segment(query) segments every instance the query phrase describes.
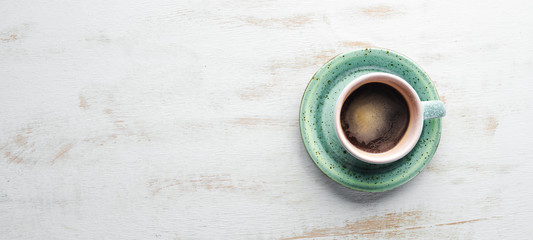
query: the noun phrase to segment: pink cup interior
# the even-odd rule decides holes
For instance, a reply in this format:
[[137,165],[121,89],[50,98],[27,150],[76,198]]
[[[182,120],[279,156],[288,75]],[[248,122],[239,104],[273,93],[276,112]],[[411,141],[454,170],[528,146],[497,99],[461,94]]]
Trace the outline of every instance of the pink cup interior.
[[[423,125],[423,112],[420,100],[415,90],[404,80],[398,76],[386,73],[372,73],[361,76],[355,79],[349,84],[345,88],[340,95],[335,108],[335,127],[337,136],[342,144],[350,154],[359,159],[366,162],[376,164],[383,164],[392,162],[400,159],[409,153],[417,143],[422,131]],[[390,150],[380,153],[373,153],[367,152],[358,148],[351,143],[345,135],[341,125],[340,113],[343,105],[346,100],[351,93],[361,86],[368,83],[381,83],[386,84],[396,89],[406,100],[410,113],[410,118],[408,127],[404,135],[398,143]]]

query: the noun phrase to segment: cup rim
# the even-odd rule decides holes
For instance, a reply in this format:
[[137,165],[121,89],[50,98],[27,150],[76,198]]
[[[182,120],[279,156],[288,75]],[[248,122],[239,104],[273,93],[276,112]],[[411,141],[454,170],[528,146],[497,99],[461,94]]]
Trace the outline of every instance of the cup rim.
[[[345,149],[352,155],[358,159],[365,162],[375,164],[384,164],[396,161],[408,154],[415,146],[419,139],[423,128],[423,110],[421,102],[418,95],[412,86],[405,80],[393,74],[381,72],[373,72],[356,78],[343,89],[336,103],[334,115],[335,116],[334,123],[337,137]],[[342,107],[345,101],[351,93],[361,86],[372,82],[377,82],[386,84],[394,88],[399,91],[408,103],[410,114],[410,119],[408,127],[401,140],[392,148],[384,152],[378,153],[372,153],[359,149],[352,144],[345,135],[341,125],[341,121],[340,117]],[[379,80],[384,78],[391,79],[396,84],[394,85]],[[400,91],[398,87],[402,88]]]

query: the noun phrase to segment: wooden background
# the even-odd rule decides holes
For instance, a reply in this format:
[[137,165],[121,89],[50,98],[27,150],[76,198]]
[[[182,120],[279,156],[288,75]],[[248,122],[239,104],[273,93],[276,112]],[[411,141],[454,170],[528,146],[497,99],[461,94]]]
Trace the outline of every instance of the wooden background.
[[[529,151],[532,145],[533,39],[533,3],[529,1],[312,1],[8,1],[0,1],[0,239],[307,239],[380,238],[523,239],[533,237],[533,154]],[[439,149],[425,170],[411,182],[392,191],[374,194],[357,192],[340,186],[321,173],[308,156],[301,140],[298,124],[299,103],[308,81],[320,66],[339,53],[369,46],[385,47],[407,55],[423,67],[431,77],[448,109]]]

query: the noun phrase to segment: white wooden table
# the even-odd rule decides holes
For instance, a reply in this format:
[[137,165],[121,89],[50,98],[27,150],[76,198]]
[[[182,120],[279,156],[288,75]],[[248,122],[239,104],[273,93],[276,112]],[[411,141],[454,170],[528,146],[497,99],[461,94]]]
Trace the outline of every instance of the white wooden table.
[[[532,148],[533,89],[533,3],[529,1],[413,1],[404,3],[385,1],[82,1],[8,1],[0,1],[0,239],[309,239],[378,238],[525,239],[533,237],[533,159]],[[439,149],[425,170],[412,181],[392,191],[374,194],[357,192],[340,186],[321,173],[307,154],[301,140],[298,124],[299,103],[308,81],[320,66],[338,53],[369,46],[385,47],[405,54],[418,63],[431,77],[448,108]]]

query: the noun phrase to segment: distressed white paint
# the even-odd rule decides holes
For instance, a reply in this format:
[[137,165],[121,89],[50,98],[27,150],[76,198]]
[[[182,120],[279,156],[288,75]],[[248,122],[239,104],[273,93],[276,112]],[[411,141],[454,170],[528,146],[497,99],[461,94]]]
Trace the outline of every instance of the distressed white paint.
[[[0,10],[0,239],[195,239],[362,238],[462,238],[495,239],[528,238],[532,237],[533,205],[533,156],[529,150],[533,143],[531,95],[533,88],[533,5],[531,1],[441,1],[437,2],[343,1],[42,1],[1,1]],[[448,114],[443,121],[443,134],[439,149],[427,169],[412,181],[393,191],[375,194],[360,193],[341,187],[323,175],[308,157],[299,136],[298,115],[300,99],[308,81],[321,64],[338,53],[370,45],[393,49],[411,57],[429,73],[447,104]]]

